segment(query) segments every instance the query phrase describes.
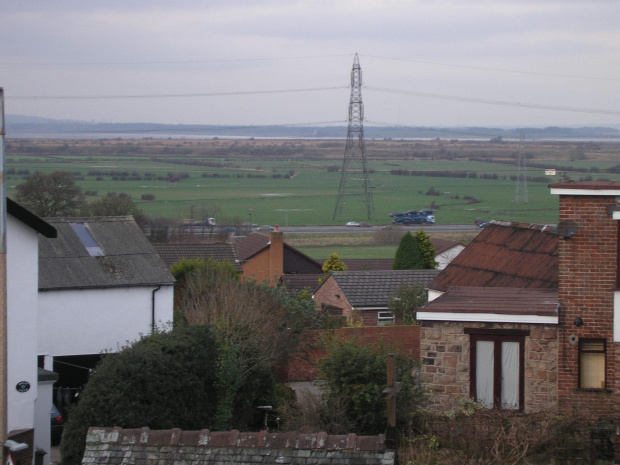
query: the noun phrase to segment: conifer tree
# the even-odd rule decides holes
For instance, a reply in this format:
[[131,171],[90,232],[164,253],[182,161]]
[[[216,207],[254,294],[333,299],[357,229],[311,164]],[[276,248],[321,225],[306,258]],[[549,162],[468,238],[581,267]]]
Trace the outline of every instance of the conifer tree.
[[421,256],[417,238],[408,231],[401,239],[400,243],[396,252],[395,259],[393,263],[393,270],[419,269],[423,269],[423,262]]
[[415,235],[415,237],[417,240],[419,251],[423,264],[423,269],[434,269],[437,267],[437,263],[435,260],[436,254],[436,250],[432,243],[428,234],[421,228]]
[[340,260],[337,253],[333,253],[328,260],[326,260],[322,266],[322,270],[325,275],[327,275],[332,271],[344,271],[348,269],[346,265]]

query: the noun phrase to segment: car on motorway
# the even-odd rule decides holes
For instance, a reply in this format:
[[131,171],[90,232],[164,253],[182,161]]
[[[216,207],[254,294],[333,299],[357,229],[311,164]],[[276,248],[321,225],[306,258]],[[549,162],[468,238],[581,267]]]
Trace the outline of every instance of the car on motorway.
[[478,227],[482,229],[486,227],[489,224],[488,221],[480,218],[476,218],[476,219],[474,222]]
[[61,438],[64,426],[64,422],[63,418],[58,409],[53,403],[50,413],[51,421],[51,441],[52,445],[56,445],[60,443]]
[[351,221],[349,222],[347,222],[346,225],[348,227],[360,227],[360,223]]
[[264,225],[257,228],[257,231],[274,231],[275,228],[273,226],[269,225]]

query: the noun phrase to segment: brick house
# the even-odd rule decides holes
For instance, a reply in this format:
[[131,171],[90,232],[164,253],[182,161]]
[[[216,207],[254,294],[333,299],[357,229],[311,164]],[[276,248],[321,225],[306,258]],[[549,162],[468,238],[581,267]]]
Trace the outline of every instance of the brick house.
[[438,270],[379,270],[377,271],[336,271],[331,273],[314,292],[313,297],[317,305],[331,314],[352,317],[358,315],[362,318],[365,326],[378,326],[390,324],[394,324],[394,316],[388,309],[388,301],[391,294],[401,285],[418,285],[426,288],[439,272]]
[[422,380],[433,391],[438,401],[460,397],[471,397],[490,407],[501,407],[527,412],[534,412],[557,405],[558,331],[558,236],[546,226],[501,222],[491,222],[429,285],[429,299],[434,299],[416,314],[422,324],[421,335]]
[[559,293],[561,326],[559,336],[558,394],[560,402],[592,413],[595,418],[607,419],[616,425],[613,429],[615,444],[616,460],[620,459],[620,438],[617,428],[620,423],[618,416],[618,402],[620,395],[620,236],[620,182],[571,182],[551,184],[551,193],[559,196],[560,211],[558,229],[559,237]]
[[283,239],[283,233],[276,228],[268,236],[258,233],[253,233],[236,241],[234,246],[242,271],[242,276],[246,279],[254,279],[260,282],[265,281],[274,286],[285,280],[287,275],[314,275],[311,280],[303,280],[300,285],[302,289],[309,282],[317,283],[322,273],[321,264],[312,259],[293,247],[285,243]]

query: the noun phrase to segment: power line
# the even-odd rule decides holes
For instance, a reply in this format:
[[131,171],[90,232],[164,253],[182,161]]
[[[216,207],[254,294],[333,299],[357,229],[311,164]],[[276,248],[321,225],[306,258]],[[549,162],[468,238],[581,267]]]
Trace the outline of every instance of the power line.
[[547,77],[592,80],[620,82],[620,79],[594,76],[574,75],[554,73],[534,72],[504,69],[500,68],[482,67],[463,65],[445,63],[419,60],[394,58],[388,57],[383,57],[371,55],[365,55],[365,56],[378,59],[405,62],[424,64],[464,69],[468,69],[480,71],[500,72],[505,73],[527,75]]
[[81,66],[134,65],[184,64],[199,64],[222,63],[255,62],[296,60],[326,58],[341,57],[348,57],[354,54],[334,54],[332,55],[315,55],[305,56],[283,57],[250,58],[228,59],[200,60],[184,60],[162,61],[137,61],[115,62],[0,62],[0,65],[7,66],[40,66],[77,65]]
[[583,113],[607,115],[620,116],[620,111],[612,110],[583,108],[579,107],[571,107],[555,105],[515,102],[502,100],[486,99],[467,97],[463,97],[451,95],[419,92],[368,86],[367,90],[379,92],[413,96],[445,100],[494,105],[526,108],[547,110],[568,112]]
[[336,86],[332,87],[305,88],[295,89],[285,89],[257,91],[240,91],[222,92],[200,93],[159,94],[132,94],[120,95],[116,94],[104,95],[96,95],[74,96],[67,95],[45,96],[18,96],[8,97],[9,100],[87,100],[100,99],[109,100],[167,98],[186,98],[207,97],[228,96],[251,95],[276,94],[303,92],[311,92],[337,90],[348,89],[348,86]]

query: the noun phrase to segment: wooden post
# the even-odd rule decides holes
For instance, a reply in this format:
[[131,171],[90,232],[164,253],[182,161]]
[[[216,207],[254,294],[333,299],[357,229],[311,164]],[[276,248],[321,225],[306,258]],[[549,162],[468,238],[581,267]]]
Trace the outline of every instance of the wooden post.
[[396,447],[396,395],[401,389],[402,383],[396,381],[395,358],[395,353],[389,353],[387,359],[387,386],[382,393],[387,402],[387,420],[386,441],[389,442],[391,447],[395,449]]

